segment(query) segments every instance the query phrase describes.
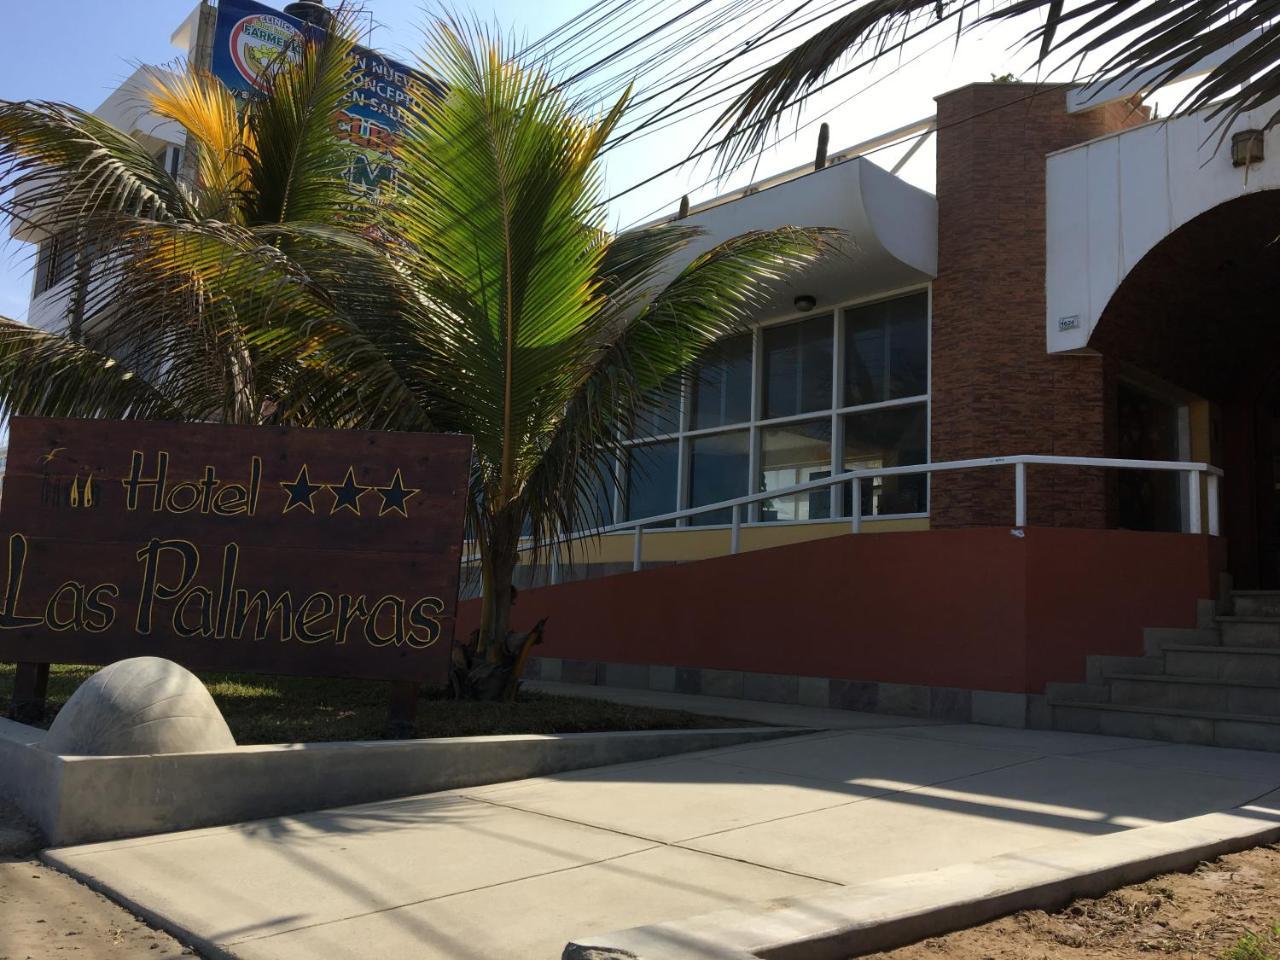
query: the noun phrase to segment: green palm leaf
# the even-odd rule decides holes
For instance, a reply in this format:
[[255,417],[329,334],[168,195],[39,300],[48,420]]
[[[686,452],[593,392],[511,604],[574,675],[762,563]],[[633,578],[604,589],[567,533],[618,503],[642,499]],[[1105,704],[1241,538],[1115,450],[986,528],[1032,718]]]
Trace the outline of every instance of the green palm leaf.
[[[1176,0],[1141,4],[1126,0],[1005,0],[983,5],[976,0],[868,0],[828,24],[759,72],[719,115],[707,137],[719,132],[720,163],[727,169],[761,148],[808,93],[866,67],[910,38],[943,25],[961,32],[999,20],[1039,19],[1024,37],[1042,66],[1091,65],[1081,80],[1101,85],[1138,70],[1153,70],[1148,89],[1158,89],[1214,55],[1233,51],[1196,83],[1179,104],[1179,109],[1195,110],[1212,106],[1209,116],[1222,127],[1243,113],[1280,98],[1280,32],[1274,28],[1275,5],[1247,0]],[[866,53],[860,64],[845,66],[851,55]]]

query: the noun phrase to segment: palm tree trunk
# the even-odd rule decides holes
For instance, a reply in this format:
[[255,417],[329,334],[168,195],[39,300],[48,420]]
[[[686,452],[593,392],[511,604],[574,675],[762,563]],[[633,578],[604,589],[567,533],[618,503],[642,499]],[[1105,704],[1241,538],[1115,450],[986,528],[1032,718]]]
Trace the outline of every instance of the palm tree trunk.
[[518,511],[508,507],[499,511],[493,518],[488,542],[482,545],[481,569],[483,593],[477,655],[493,662],[501,662],[505,652],[503,644],[510,628],[513,576],[519,556],[519,535],[523,520]]
[[494,661],[500,654],[503,640],[510,628],[511,594],[515,557],[496,556],[491,552],[486,554],[481,563],[483,591],[480,628],[477,655]]

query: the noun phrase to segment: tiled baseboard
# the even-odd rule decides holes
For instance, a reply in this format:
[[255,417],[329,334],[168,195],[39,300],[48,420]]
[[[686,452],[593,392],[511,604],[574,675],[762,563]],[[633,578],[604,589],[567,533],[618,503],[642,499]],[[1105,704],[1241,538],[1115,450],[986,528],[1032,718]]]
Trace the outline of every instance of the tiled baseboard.
[[895,683],[655,665],[630,664],[542,657],[533,657],[528,661],[525,678],[568,683],[691,694],[878,713],[954,722],[968,722],[1011,727],[1049,728],[1049,710],[1043,695]]

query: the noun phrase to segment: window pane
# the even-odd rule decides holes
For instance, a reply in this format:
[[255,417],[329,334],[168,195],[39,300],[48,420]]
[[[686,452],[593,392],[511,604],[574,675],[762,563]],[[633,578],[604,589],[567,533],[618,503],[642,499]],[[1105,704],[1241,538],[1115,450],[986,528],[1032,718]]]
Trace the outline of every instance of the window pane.
[[889,322],[889,387],[887,399],[896,399],[925,395],[928,391],[928,309],[927,294],[921,293],[894,300]]
[[614,495],[616,480],[613,457],[606,455],[598,460],[595,467],[597,475],[584,478],[585,489],[580,488],[577,497],[578,512],[576,530],[590,530],[613,523]]
[[[844,415],[844,470],[869,469],[924,463],[927,459],[926,430],[926,404],[903,406]],[[861,481],[862,511],[864,516],[907,513],[921,513],[927,511],[927,477],[921,474],[912,476],[865,479]],[[845,493],[845,515],[851,512],[851,494]]]
[[[748,491],[749,447],[749,431],[743,430],[694,438],[690,445],[690,506],[699,506],[746,495]],[[726,509],[690,517],[691,525],[723,524],[732,522],[732,509]],[[741,516],[746,521],[745,510]]]
[[55,285],[72,275],[75,262],[75,231],[65,231],[57,235],[53,263],[53,270],[50,279],[50,286]]
[[923,292],[851,309],[846,312],[845,381],[844,405],[855,405],[922,395],[927,392],[928,348],[927,295]]
[[673,512],[676,508],[677,487],[678,441],[666,441],[632,447],[629,452],[628,459],[626,507],[626,519],[631,520]]
[[762,342],[764,359],[762,416],[770,418],[830,408],[832,403],[832,317],[828,315],[764,329]]
[[[766,491],[827,477],[831,475],[831,420],[825,419],[792,424],[762,430],[760,487]],[[821,518],[830,516],[830,489],[826,488],[769,500],[761,505],[760,520],[800,520]]]
[[700,362],[692,389],[692,429],[700,429],[747,421],[750,417],[752,354],[752,338],[750,333],[730,338],[712,347]]
[[633,426],[627,436],[632,439],[671,434],[678,432],[680,427],[680,392],[681,386],[679,378],[672,378],[659,387],[653,390],[637,409]]

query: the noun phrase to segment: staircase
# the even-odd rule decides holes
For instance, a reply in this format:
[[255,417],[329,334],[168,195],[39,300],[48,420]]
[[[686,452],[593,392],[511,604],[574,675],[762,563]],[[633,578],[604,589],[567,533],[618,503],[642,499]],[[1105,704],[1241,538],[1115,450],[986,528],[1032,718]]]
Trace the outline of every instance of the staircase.
[[1202,627],[1191,629],[1152,628],[1145,631],[1145,657],[1089,656],[1086,683],[1049,683],[1047,691],[1053,729],[1241,748],[1280,751],[1280,591],[1235,591],[1229,594],[1228,613],[1202,617]]

